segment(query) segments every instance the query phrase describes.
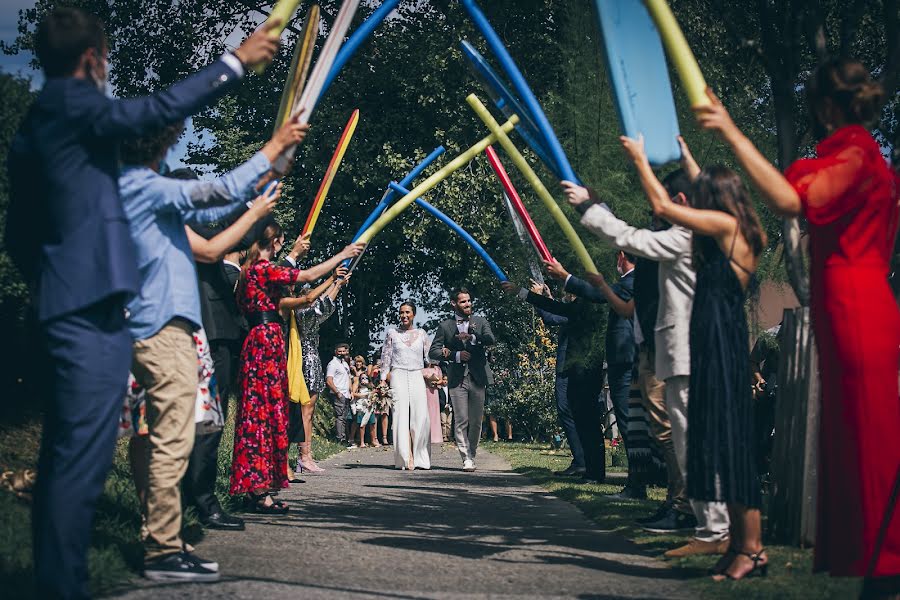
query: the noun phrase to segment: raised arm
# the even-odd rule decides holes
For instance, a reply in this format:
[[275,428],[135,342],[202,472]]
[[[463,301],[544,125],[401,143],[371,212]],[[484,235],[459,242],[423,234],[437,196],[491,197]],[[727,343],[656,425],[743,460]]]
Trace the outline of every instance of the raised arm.
[[[587,274],[586,276],[589,282],[594,288],[599,290],[612,310],[622,318],[630,318],[634,316],[634,300],[630,290],[620,287],[617,289],[608,284],[602,274]],[[574,276],[571,280],[578,280]]]
[[131,99],[106,99],[98,103],[96,98],[80,94],[67,99],[81,121],[87,123],[97,137],[119,137],[143,135],[151,131],[184,119],[212,103],[231,89],[244,74],[244,66],[270,62],[279,45],[279,40],[270,38],[271,29],[277,25],[277,19],[265,24],[245,40],[234,54],[227,54],[207,67],[166,89],[146,97]]
[[282,310],[290,310],[306,308],[310,306],[331,286],[334,281],[334,275],[324,281],[318,286],[297,297],[288,297],[280,299],[279,308]]
[[210,239],[206,239],[196,233],[189,227],[185,227],[195,261],[202,263],[215,263],[220,261],[231,249],[235,247],[255,223],[265,216],[271,213],[281,194],[281,183],[276,189],[268,191],[256,199],[251,207],[230,226]]
[[339,263],[347,259],[351,259],[359,255],[365,247],[364,243],[352,243],[345,247],[342,251],[325,261],[309,269],[301,271],[300,278],[297,280],[304,283],[314,281],[320,278],[337,267]]
[[721,102],[711,89],[707,89],[707,94],[711,102],[707,105],[693,108],[700,128],[715,131],[732,150],[749,178],[760,193],[763,200],[773,212],[781,216],[792,217],[799,216],[803,210],[799,194],[777,168],[769,162],[748,138],[738,128]]
[[656,177],[645,155],[643,137],[636,140],[620,135],[623,148],[633,163],[637,171],[643,188],[656,216],[660,217],[673,224],[680,225],[702,235],[719,238],[726,236],[735,230],[736,222],[734,217],[721,211],[705,210],[696,209],[678,204],[670,200],[665,189]]

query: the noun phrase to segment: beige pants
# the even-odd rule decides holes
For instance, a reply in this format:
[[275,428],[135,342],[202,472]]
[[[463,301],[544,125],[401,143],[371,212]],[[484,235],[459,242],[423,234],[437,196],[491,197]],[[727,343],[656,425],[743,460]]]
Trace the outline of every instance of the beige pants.
[[674,445],[672,438],[672,427],[666,406],[665,393],[665,383],[657,378],[655,374],[655,357],[653,352],[642,349],[639,354],[639,365],[638,382],[648,418],[651,433],[661,448],[666,466],[668,489],[667,499],[673,502],[676,510],[690,514],[692,510],[686,496],[684,479],[676,457]]
[[[687,411],[689,395],[689,376],[673,376],[665,380],[666,404],[672,428],[672,437],[676,456],[683,477],[686,483],[687,440],[688,424]],[[719,542],[729,537],[729,517],[725,503],[693,500],[690,500],[697,522],[694,537],[702,541],[711,542]]]
[[176,319],[171,321],[153,337],[135,342],[132,370],[137,382],[146,389],[146,413],[149,429],[149,462],[146,477],[146,497],[144,503],[145,526],[142,534],[146,561],[182,551],[181,529],[182,517],[180,483],[186,471],[194,440],[195,427],[194,420],[195,403],[198,380],[197,354],[191,326],[183,320]]

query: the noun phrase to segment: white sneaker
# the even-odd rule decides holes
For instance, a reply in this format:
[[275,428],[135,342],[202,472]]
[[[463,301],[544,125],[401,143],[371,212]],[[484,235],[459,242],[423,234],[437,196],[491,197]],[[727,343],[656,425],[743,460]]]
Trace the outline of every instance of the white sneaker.
[[471,472],[475,471],[475,466],[474,462],[470,459],[466,459],[463,464],[463,468],[462,470],[466,472]]

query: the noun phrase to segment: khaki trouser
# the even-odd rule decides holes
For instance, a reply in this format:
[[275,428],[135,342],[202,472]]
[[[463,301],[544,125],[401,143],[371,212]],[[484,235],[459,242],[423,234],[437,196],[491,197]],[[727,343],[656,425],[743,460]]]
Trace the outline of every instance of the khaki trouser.
[[[666,378],[665,386],[666,403],[672,428],[672,438],[680,470],[685,481],[687,474],[687,440],[688,424],[687,411],[689,396],[689,375]],[[719,542],[729,537],[729,517],[725,503],[701,501],[692,499],[690,502],[697,521],[694,537],[702,541],[711,542]]]
[[665,393],[665,383],[657,378],[655,374],[655,359],[654,352],[641,348],[639,355],[639,366],[638,381],[648,418],[651,434],[662,450],[667,472],[667,481],[668,487],[667,500],[672,501],[675,509],[685,513],[693,513],[686,496],[685,482],[679,467],[672,438],[672,428],[666,406]]
[[182,517],[180,483],[186,471],[195,435],[194,413],[198,381],[197,354],[190,324],[180,319],[174,319],[151,338],[134,342],[132,371],[137,381],[146,391],[146,415],[149,428],[149,459],[144,506],[145,525],[142,532],[146,561],[182,551],[181,529]]

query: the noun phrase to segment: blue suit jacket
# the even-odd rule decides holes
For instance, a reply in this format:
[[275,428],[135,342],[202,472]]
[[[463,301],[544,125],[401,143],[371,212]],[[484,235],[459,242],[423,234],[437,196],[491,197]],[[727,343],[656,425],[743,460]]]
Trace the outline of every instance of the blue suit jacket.
[[[637,350],[634,337],[634,329],[633,318],[622,318],[614,310],[610,309],[608,315],[606,338],[606,360],[608,364],[633,364],[637,355]],[[572,275],[565,285],[565,290],[596,303],[606,303],[606,298],[599,289]],[[610,287],[618,297],[627,302],[633,298],[634,282],[634,271],[633,270]]]
[[118,193],[118,138],[141,135],[185,118],[220,97],[239,79],[236,73],[221,59],[181,82],[149,97],[123,100],[109,99],[89,81],[72,78],[50,78],[46,83],[27,114],[11,146],[8,162],[11,189],[5,238],[7,250],[31,287],[38,320],[44,321],[78,310],[115,294],[134,295],[140,288],[135,249]]

